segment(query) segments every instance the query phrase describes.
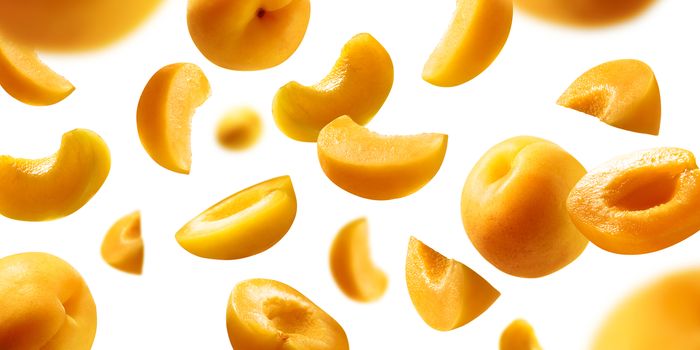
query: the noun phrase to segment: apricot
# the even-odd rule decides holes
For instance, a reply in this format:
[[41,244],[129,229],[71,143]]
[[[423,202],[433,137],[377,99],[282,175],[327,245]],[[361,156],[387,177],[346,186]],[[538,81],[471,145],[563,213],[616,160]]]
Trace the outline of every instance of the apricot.
[[412,236],[409,242],[406,263],[406,283],[411,300],[416,310],[424,321],[432,328],[442,331],[448,331],[462,326],[476,318],[489,308],[501,294],[482,277],[471,269],[459,262],[445,257]]
[[47,253],[23,253],[0,258],[0,325],[0,349],[7,350],[44,349],[49,350],[90,350],[95,336],[97,319],[95,303],[85,281],[73,267],[61,259]]
[[597,350],[620,349],[649,350],[667,349],[690,350],[700,348],[700,338],[697,333],[700,326],[696,311],[700,305],[700,269],[694,268],[669,274],[634,292],[618,305],[603,323],[593,343],[592,349]]
[[542,350],[542,349],[538,341],[533,328],[528,322],[522,319],[516,319],[504,330],[500,338],[499,347],[500,350]]
[[486,152],[473,168],[464,185],[461,202],[461,210],[464,227],[473,245],[486,260],[505,273],[515,276],[533,278],[548,275],[568,265],[582,253],[588,242],[572,222],[566,210],[566,200],[569,192],[586,171],[576,159],[554,143],[536,137],[518,136],[498,144]]
[[262,121],[260,116],[257,111],[249,107],[239,107],[230,111],[219,120],[216,130],[216,137],[219,144],[226,149],[241,151],[251,147],[258,141],[262,132]]
[[394,75],[393,64],[389,55],[382,45],[369,34],[363,33],[355,36],[346,43],[335,65],[324,79],[312,86],[305,86],[293,81],[280,88],[274,97],[272,110],[275,121],[281,131],[291,138],[301,141],[315,142],[321,129],[339,116],[347,115],[360,125],[368,123],[379,110],[387,98],[392,87]]
[[295,289],[278,281],[263,279],[252,279],[238,283],[231,293],[227,307],[226,322],[229,338],[234,350],[275,350],[279,349],[300,350],[349,350],[348,339],[343,329],[332,317]]
[[125,272],[140,275],[142,272],[144,253],[144,245],[141,234],[141,218],[139,210],[120,218],[108,231],[103,241],[101,248],[101,254],[103,258],[108,264],[117,269]]
[[143,91],[138,104],[137,113],[137,126],[140,139],[144,148],[154,161],[165,168],[178,173],[188,174],[191,166],[191,147],[190,143],[191,121],[196,108],[203,104],[210,95],[210,86],[206,77],[199,67],[190,63],[176,63],[164,67],[157,71],[148,82]]
[[573,222],[586,237],[596,245],[611,252],[622,254],[642,254],[656,251],[672,246],[697,232],[700,228],[700,174],[693,154],[689,151],[677,148],[658,148],[636,152],[614,159],[587,174],[578,182],[569,195],[566,205]]
[[377,134],[357,124],[349,116],[341,116],[322,128],[317,141],[317,147],[320,164],[327,177],[338,186],[348,192],[364,198],[379,200],[393,199],[407,196],[419,190],[431,180],[440,168],[446,152],[447,142],[447,134],[424,134],[408,136],[385,136]]
[[228,197],[203,212],[189,222],[178,231],[175,237],[178,242],[184,249],[193,254],[204,258],[228,260],[245,258],[262,252],[268,249],[280,240],[288,232],[296,216],[297,206],[296,197],[290,176],[282,176],[266,181],[243,190]]
[[612,126],[630,131],[655,135],[659,133],[661,113],[661,105],[659,87],[654,74],[650,67],[641,61],[629,59],[608,62],[592,68],[577,79],[572,84],[557,101],[559,105],[591,115]]
[[524,11],[540,18],[561,24],[584,27],[600,26],[618,23],[631,18],[641,13],[652,4],[655,0],[578,0],[574,1],[560,0],[515,0],[515,4]]
[[60,149],[51,156],[39,159],[24,159],[7,156],[0,156],[0,214],[16,220],[33,221],[41,221],[57,219],[71,214],[79,209],[91,199],[103,184],[109,173],[111,161],[109,149],[100,136],[90,130],[76,129],[63,134]]
[[330,268],[335,281],[343,293],[351,299],[362,302],[370,302],[379,299],[386,291],[388,279],[385,273],[372,263],[369,245],[368,225],[366,218],[359,218],[345,225],[337,234],[332,244],[330,252]]
[[188,0],[187,20],[190,36],[201,53],[214,64],[228,69],[246,71],[266,69],[279,65],[290,57],[296,50],[304,37],[310,17],[310,5],[308,0]]
[[496,58],[505,44],[510,32],[513,14],[513,0],[457,0],[457,8],[447,31],[425,64],[422,76],[424,80],[436,86],[449,87],[460,85],[474,78],[483,72]]

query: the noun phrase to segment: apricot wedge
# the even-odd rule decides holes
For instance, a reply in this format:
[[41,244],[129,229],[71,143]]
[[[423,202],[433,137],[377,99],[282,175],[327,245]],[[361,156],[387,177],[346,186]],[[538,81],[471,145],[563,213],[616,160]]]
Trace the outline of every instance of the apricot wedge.
[[377,134],[355,123],[350,117],[342,116],[330,123],[321,130],[317,143],[317,148],[320,164],[327,177],[338,186],[348,192],[364,198],[379,200],[393,199],[407,196],[419,190],[431,180],[440,168],[447,148],[447,134],[424,134],[409,136],[385,136]]
[[573,222],[590,241],[603,249],[620,254],[641,254],[657,251],[676,244],[700,230],[700,173],[694,155],[689,151],[677,148],[657,148],[630,154],[614,159],[585,175],[572,190],[568,197],[567,208]]
[[230,150],[240,151],[245,150],[253,146],[260,138],[262,131],[262,121],[258,112],[252,108],[248,107],[239,107],[231,110],[220,119],[217,125],[216,132],[216,137],[219,144],[223,147]]
[[297,205],[295,193],[289,176],[282,176],[258,184],[234,194],[211,207],[189,222],[177,232],[176,239],[181,246],[192,254],[206,258],[228,260],[244,258],[260,253],[270,248],[281,239],[289,230],[296,216]]
[[660,127],[661,109],[660,93],[658,84],[654,74],[650,67],[641,61],[629,59],[606,62],[591,69],[574,81],[558,100],[557,104],[591,115],[612,126],[634,132],[658,135]]
[[90,130],[76,129],[63,134],[60,149],[52,156],[35,160],[15,158],[8,156],[0,156],[0,214],[16,220],[33,221],[41,221],[57,219],[68,215],[78,210],[92,198],[105,181],[109,172],[111,162],[109,149],[100,136]]
[[457,8],[447,31],[425,64],[423,71],[423,79],[436,86],[449,87],[460,85],[474,78],[483,72],[496,58],[505,44],[510,32],[513,14],[513,0],[457,0]]
[[210,95],[210,85],[205,75],[198,66],[188,63],[176,63],[164,67],[154,74],[145,87],[138,104],[137,113],[137,126],[140,139],[143,146],[152,159],[165,168],[178,173],[188,174],[191,166],[191,147],[190,143],[191,121],[196,108],[203,104]]
[[388,282],[386,274],[371,261],[371,255],[369,246],[368,227],[366,218],[360,218],[349,223],[340,230],[333,241],[330,252],[330,268],[336,283],[346,296],[354,300],[362,302],[369,302],[379,299],[386,290]]
[[551,0],[515,0],[515,4],[522,10],[539,18],[561,24],[582,27],[591,27],[615,24],[626,20],[640,14],[652,4],[656,0],[579,0],[573,1]]
[[516,319],[504,330],[500,338],[499,345],[499,350],[543,350],[538,341],[533,328],[528,322],[522,319]]
[[391,58],[382,45],[369,34],[363,33],[355,36],[343,46],[340,57],[328,75],[316,85],[304,86],[296,82],[291,82],[280,88],[274,98],[272,110],[275,121],[281,131],[291,138],[301,141],[315,142],[321,129],[339,116],[347,115],[360,125],[367,124],[379,110],[388,96],[393,84],[394,73]]
[[108,231],[103,241],[101,248],[101,254],[103,259],[111,266],[119,270],[129,273],[140,275],[142,272],[144,253],[144,245],[141,234],[141,218],[139,210],[120,218]]
[[406,264],[406,283],[411,300],[416,310],[424,321],[432,328],[442,331],[448,331],[462,326],[476,318],[489,308],[501,294],[496,289],[478,274],[468,267],[459,262],[445,257],[412,236],[409,243]]

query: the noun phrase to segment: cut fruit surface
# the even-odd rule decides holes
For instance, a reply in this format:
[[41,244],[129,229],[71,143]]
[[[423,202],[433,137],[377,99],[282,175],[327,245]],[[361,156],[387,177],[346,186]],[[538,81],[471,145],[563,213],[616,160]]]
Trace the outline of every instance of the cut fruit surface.
[[104,260],[111,266],[119,270],[129,273],[141,275],[142,271],[144,254],[144,245],[141,234],[141,219],[140,212],[136,211],[121,218],[109,229],[103,241],[101,248],[101,254]]

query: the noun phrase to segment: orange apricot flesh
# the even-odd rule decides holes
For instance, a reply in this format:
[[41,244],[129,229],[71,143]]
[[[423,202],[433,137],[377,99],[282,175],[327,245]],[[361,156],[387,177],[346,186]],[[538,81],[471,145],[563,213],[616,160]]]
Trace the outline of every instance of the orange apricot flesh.
[[499,343],[499,350],[543,350],[538,341],[533,328],[528,322],[522,319],[516,319],[505,329],[501,335]]
[[121,218],[109,229],[103,241],[101,248],[101,254],[103,259],[111,266],[119,270],[129,273],[140,275],[142,272],[144,253],[144,245],[141,234],[141,219],[140,212],[136,211]]
[[528,13],[543,19],[562,24],[583,27],[591,27],[609,25],[619,23],[632,18],[640,14],[656,1],[654,0],[540,0],[515,0],[515,3],[519,8]]

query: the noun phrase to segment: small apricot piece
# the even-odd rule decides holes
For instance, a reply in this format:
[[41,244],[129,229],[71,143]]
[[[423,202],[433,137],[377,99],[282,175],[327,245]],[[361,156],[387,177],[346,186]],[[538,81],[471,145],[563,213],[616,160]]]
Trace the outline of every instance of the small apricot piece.
[[251,147],[258,141],[262,132],[262,121],[260,116],[257,111],[249,107],[239,107],[230,111],[219,120],[216,131],[216,137],[220,145],[227,149],[240,151]]
[[246,71],[267,69],[279,65],[290,57],[296,51],[304,36],[310,19],[310,4],[308,0],[188,0],[187,20],[190,36],[201,53],[214,64],[228,69]]
[[574,1],[562,0],[515,0],[515,4],[521,9],[533,15],[543,19],[562,24],[574,26],[585,27],[601,26],[615,24],[631,18],[641,13],[654,3],[654,0],[578,0]]
[[500,338],[499,347],[500,350],[542,350],[542,349],[538,341],[533,328],[528,322],[522,319],[516,319],[504,330]]
[[263,252],[271,247],[280,240],[289,230],[296,216],[297,206],[295,193],[289,176],[282,176],[258,184],[234,194],[211,207],[189,222],[178,231],[175,237],[179,244],[190,253],[204,258],[228,260],[244,258]]
[[641,61],[629,59],[625,59],[605,63],[591,69],[575,80],[559,99],[556,104],[591,115],[612,126],[630,131],[655,135],[659,133],[661,113],[661,105],[659,87],[654,74],[650,67]]
[[349,116],[342,116],[330,123],[321,130],[317,143],[318,156],[322,169],[330,180],[346,191],[364,198],[379,200],[393,199],[407,196],[419,190],[431,180],[440,168],[446,152],[448,135],[440,134],[424,134],[408,136],[385,136],[374,133],[356,123]]
[[616,307],[603,323],[593,343],[592,350],[624,349],[645,350],[671,349],[684,350],[700,349],[700,338],[697,333],[700,328],[697,311],[700,306],[700,269],[695,268],[672,273],[663,277],[636,291]]
[[252,279],[238,283],[231,293],[227,307],[227,328],[230,341],[235,350],[345,350],[349,349],[348,339],[343,329],[332,317],[295,289],[281,282],[265,279]]
[[87,350],[91,349],[96,332],[97,319],[95,302],[84,280],[73,267],[61,259],[47,253],[23,253],[0,258],[0,349],[7,350],[44,349],[49,350]]
[[144,253],[144,245],[141,234],[141,218],[139,210],[120,218],[108,231],[103,241],[101,248],[101,254],[103,258],[108,264],[117,269],[125,272],[140,275],[142,272]]
[[412,236],[409,242],[406,263],[406,283],[411,300],[416,310],[424,321],[431,327],[440,331],[448,331],[462,326],[476,318],[489,308],[501,294],[496,289],[478,274],[468,267],[459,262],[445,257]]
[[24,159],[7,156],[0,156],[0,214],[16,220],[33,221],[42,221],[62,218],[78,210],[92,198],[107,178],[110,168],[111,161],[109,149],[100,136],[90,130],[76,129],[63,134],[60,148],[54,155],[39,159]]
[[340,230],[333,241],[330,252],[330,268],[335,281],[343,293],[351,299],[362,302],[370,302],[379,299],[386,290],[388,282],[387,275],[372,262],[370,253],[367,221],[364,217],[349,223]]
[[513,0],[457,0],[457,8],[447,31],[425,64],[422,76],[424,80],[436,86],[449,87],[460,85],[476,77],[487,68],[496,58],[505,44],[510,32],[513,14]]
[[464,227],[472,243],[482,256],[500,270],[513,276],[533,278],[548,275],[568,265],[582,253],[588,241],[576,228],[569,217],[565,204],[570,190],[586,172],[583,166],[571,155],[554,143],[535,137],[522,136],[509,139],[495,146],[485,153],[472,170],[465,183],[462,195],[461,208]]
[[169,170],[188,175],[191,165],[191,147],[190,143],[191,121],[196,108],[203,104],[210,95],[210,86],[206,77],[199,67],[190,63],[176,63],[164,67],[154,74],[145,87],[139,100],[137,112],[137,128],[142,145],[154,161]]
[[579,181],[568,196],[567,207],[574,224],[592,242],[603,249],[620,254],[641,254],[657,251],[674,245],[694,234],[700,229],[700,174],[693,154],[689,151],[677,148],[655,148],[626,155],[615,159],[590,172]]
[[368,123],[379,110],[387,98],[392,87],[394,75],[393,64],[389,55],[382,45],[369,34],[363,33],[355,36],[343,46],[340,57],[328,75],[318,83],[312,86],[304,86],[296,82],[291,82],[282,87],[274,97],[272,110],[275,121],[281,131],[291,138],[301,141],[315,142],[321,129],[339,116],[347,115],[360,125]]

